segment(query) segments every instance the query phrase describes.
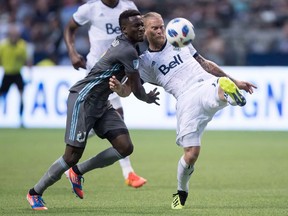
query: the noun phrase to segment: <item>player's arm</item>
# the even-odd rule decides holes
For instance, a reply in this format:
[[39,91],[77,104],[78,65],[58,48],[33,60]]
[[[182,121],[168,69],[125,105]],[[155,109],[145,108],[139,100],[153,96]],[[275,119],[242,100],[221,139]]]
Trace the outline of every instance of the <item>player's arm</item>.
[[131,90],[137,99],[141,100],[150,104],[150,103],[154,103],[158,105],[160,104],[156,101],[160,99],[159,98],[158,95],[160,94],[157,90],[157,88],[151,91],[147,94],[143,86],[142,86],[139,73],[133,72],[135,73],[127,73],[128,81],[130,80],[130,86]]
[[116,92],[119,96],[124,97],[125,97],[129,96],[132,91],[133,93],[137,99],[141,100],[150,104],[154,103],[158,105],[160,104],[156,101],[159,100],[158,94],[159,95],[160,94],[157,90],[157,88],[151,91],[147,94],[143,86],[142,86],[140,78],[139,73],[133,72],[135,73],[131,73],[127,74],[127,80],[126,82],[122,84],[113,76],[110,78],[109,82],[109,86],[112,91]]
[[115,60],[116,59],[123,64],[126,76],[127,76],[127,84],[125,85],[129,85],[131,89],[131,91],[137,99],[141,100],[150,104],[151,103],[160,104],[156,101],[159,100],[158,94],[159,95],[160,94],[157,90],[157,88],[151,91],[147,94],[141,82],[139,70],[139,64],[140,66],[139,57],[137,51],[133,46],[129,46],[124,49],[123,50],[123,46],[116,46],[116,51],[114,52],[115,56]]
[[130,80],[126,79],[126,82],[124,83],[120,83],[120,81],[115,78],[117,77],[113,76],[109,79],[109,86],[112,91],[117,93],[120,97],[126,97],[130,95],[131,93]]
[[257,88],[255,85],[249,82],[237,80],[233,78],[227,74],[215,63],[211,61],[206,59],[199,54],[198,54],[194,56],[194,57],[204,70],[213,75],[217,77],[227,77],[233,81],[238,87],[239,88],[248,92],[251,94],[253,93],[253,88]]
[[233,82],[235,81],[232,77],[228,76],[217,64],[211,61],[206,59],[202,56],[199,54],[198,54],[193,57],[197,60],[197,61],[202,67],[204,70],[213,75],[217,77],[226,77],[230,78]]
[[83,68],[86,69],[86,63],[83,57],[76,51],[75,46],[75,37],[77,29],[80,27],[74,20],[72,17],[64,29],[64,39],[68,52],[70,59],[74,68],[78,70],[79,68]]

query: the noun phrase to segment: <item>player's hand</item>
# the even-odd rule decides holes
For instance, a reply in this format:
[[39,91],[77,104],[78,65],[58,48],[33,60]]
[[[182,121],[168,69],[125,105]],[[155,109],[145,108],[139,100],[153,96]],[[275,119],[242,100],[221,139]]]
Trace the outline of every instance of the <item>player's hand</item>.
[[84,58],[84,57],[77,53],[70,57],[71,59],[72,64],[75,69],[78,70],[79,70],[79,68],[87,69],[86,68],[86,62]]
[[119,80],[117,80],[115,76],[112,76],[109,80],[109,87],[112,91],[117,93],[120,97],[125,97],[129,96],[131,92],[131,88],[130,86],[126,84],[126,82],[122,84]]
[[117,92],[116,93],[121,91],[122,87],[122,85],[118,79],[117,80],[115,76],[112,76],[109,80],[109,87],[113,92]]
[[159,97],[158,97],[160,93],[159,90],[158,92],[156,87],[153,91],[151,91],[147,94],[148,98],[148,100],[146,101],[148,104],[155,103],[157,105],[161,105],[156,101],[159,100]]
[[258,89],[256,88],[258,87],[253,84],[249,82],[243,81],[238,81],[235,83],[239,89],[244,90],[249,93],[252,94],[254,91],[254,89]]

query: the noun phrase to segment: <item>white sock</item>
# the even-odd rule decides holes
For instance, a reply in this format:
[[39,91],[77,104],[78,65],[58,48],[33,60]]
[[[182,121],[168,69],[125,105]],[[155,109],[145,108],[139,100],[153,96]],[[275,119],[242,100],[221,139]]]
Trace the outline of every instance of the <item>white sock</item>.
[[134,172],[133,168],[132,168],[129,156],[128,156],[124,158],[119,160],[120,166],[121,166],[124,179],[127,179],[130,172]]
[[177,176],[178,184],[178,190],[185,191],[188,193],[189,189],[189,181],[194,170],[194,166],[193,165],[191,166],[186,163],[184,159],[184,156],[182,156],[179,161],[178,164]]
[[231,96],[226,93],[224,93],[224,96],[228,103],[233,106],[237,106],[236,100],[235,102],[231,97],[229,97]]

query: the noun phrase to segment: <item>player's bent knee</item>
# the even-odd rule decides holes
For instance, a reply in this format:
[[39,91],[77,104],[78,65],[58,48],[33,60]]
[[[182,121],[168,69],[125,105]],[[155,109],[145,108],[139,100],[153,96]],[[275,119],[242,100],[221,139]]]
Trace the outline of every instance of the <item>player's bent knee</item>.
[[71,167],[77,164],[79,161],[81,157],[74,155],[69,157],[64,157],[63,156],[64,160],[69,167]]
[[198,145],[197,147],[195,146],[193,147],[185,148],[185,161],[190,165],[194,164],[197,160],[200,153],[200,148]]
[[119,135],[113,139],[109,139],[109,140],[114,148],[118,151],[121,156],[126,157],[132,154],[134,147],[130,138],[129,134],[128,133],[126,134],[127,133]]
[[195,163],[197,161],[198,157],[198,155],[193,154],[191,155],[190,155],[189,159],[189,163],[190,165]]
[[77,164],[82,156],[84,149],[80,148],[76,148],[68,145],[67,144],[65,152],[63,156],[63,158],[67,165],[71,167]]
[[122,145],[121,148],[117,149],[117,150],[121,156],[126,157],[132,154],[134,149],[134,148],[133,144],[125,144],[127,145]]

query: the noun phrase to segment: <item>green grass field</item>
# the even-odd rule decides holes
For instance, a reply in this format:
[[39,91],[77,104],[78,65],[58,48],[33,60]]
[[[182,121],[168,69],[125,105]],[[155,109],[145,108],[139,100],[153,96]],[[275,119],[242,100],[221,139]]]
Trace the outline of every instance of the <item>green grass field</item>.
[[[34,185],[47,169],[63,152],[65,147],[63,142],[64,130],[48,129],[0,129],[0,215],[108,215],[112,216],[129,215],[170,215],[245,216],[277,216],[288,215],[288,132],[283,132],[207,131],[204,135],[202,141],[202,150],[193,175],[190,182],[190,193],[184,210],[170,210],[172,195],[176,190],[176,170],[179,157],[183,150],[175,145],[175,131],[131,130],[131,136],[135,146],[131,159],[136,172],[149,180],[144,187],[137,189],[126,187],[118,162],[107,168],[95,170],[86,174],[84,186],[85,196],[83,200],[78,199],[71,192],[70,185],[64,177],[46,191],[43,197],[47,203],[48,211],[36,212],[31,209],[25,198],[28,189]],[[107,141],[94,137],[89,140],[82,160],[94,155],[109,145]]]

